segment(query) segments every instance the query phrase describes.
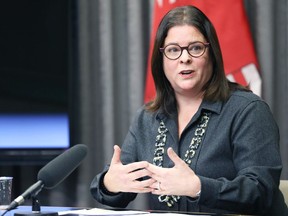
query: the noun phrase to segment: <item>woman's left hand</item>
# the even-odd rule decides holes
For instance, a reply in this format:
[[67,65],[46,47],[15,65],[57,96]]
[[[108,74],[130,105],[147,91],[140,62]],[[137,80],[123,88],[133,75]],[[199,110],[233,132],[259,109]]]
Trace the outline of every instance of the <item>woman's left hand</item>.
[[149,170],[152,174],[149,176],[154,179],[156,182],[149,186],[154,189],[151,193],[158,195],[173,195],[186,196],[195,197],[197,193],[201,190],[201,183],[199,178],[189,166],[174,152],[172,148],[168,148],[167,153],[169,157],[174,163],[174,167],[170,168],[164,168],[151,164],[145,169]]

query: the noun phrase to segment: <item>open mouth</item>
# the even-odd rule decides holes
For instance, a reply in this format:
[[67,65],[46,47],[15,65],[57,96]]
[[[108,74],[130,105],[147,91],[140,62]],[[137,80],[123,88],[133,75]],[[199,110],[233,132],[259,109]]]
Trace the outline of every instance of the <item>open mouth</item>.
[[186,70],[182,71],[178,74],[184,75],[188,75],[193,73],[193,71],[191,70]]

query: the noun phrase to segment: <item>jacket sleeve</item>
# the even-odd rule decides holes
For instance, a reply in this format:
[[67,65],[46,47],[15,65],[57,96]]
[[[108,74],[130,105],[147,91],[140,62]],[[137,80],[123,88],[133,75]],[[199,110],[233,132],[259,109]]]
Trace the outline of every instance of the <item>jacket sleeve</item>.
[[246,212],[249,214],[262,214],[268,211],[273,206],[273,200],[277,194],[282,166],[279,149],[279,133],[277,125],[267,104],[260,100],[254,101],[247,105],[235,118],[231,130],[231,147],[233,154],[233,158],[234,166],[237,171],[237,175],[234,179],[220,178],[216,179],[200,176],[202,188],[199,203],[201,205],[209,206],[214,208],[230,210],[236,212]]

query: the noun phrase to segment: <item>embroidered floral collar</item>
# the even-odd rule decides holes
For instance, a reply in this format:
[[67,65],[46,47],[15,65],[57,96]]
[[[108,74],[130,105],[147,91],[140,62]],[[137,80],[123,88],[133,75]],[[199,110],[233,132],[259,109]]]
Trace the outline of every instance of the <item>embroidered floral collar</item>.
[[[192,163],[192,160],[195,155],[196,151],[199,147],[206,131],[206,128],[208,124],[210,117],[211,112],[203,112],[201,116],[200,120],[194,133],[194,135],[192,139],[188,149],[186,151],[185,156],[183,160],[189,165]],[[154,164],[160,167],[163,167],[163,163],[165,150],[165,146],[167,138],[166,134],[168,131],[163,121],[161,119],[160,124],[158,130],[158,134],[156,137],[154,156],[153,160],[153,164]],[[159,195],[158,198],[159,202],[164,202],[166,203],[168,207],[172,207],[175,203],[177,203],[180,198],[180,196],[170,195]]]

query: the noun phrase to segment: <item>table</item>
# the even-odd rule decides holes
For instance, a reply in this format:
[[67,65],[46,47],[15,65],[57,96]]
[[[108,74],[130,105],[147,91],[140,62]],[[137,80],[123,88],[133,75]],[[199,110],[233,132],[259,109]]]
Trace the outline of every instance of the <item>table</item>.
[[[19,206],[19,207],[10,211],[5,214],[5,216],[58,216],[58,212],[72,212],[65,214],[61,214],[61,216],[88,216],[95,215],[100,216],[98,215],[105,216],[136,216],[134,215],[141,216],[170,216],[193,215],[200,215],[205,216],[203,215],[231,216],[238,216],[233,214],[220,214],[222,215],[216,214],[207,213],[189,212],[177,212],[149,211],[141,213],[141,211],[125,209],[119,209],[115,208],[107,209],[88,208],[88,209],[76,207],[69,207],[47,206],[41,206],[41,213],[32,213],[32,206]],[[5,212],[2,210],[0,212],[0,216]],[[131,211],[131,214],[126,212]],[[245,215],[240,215],[243,216]]]

